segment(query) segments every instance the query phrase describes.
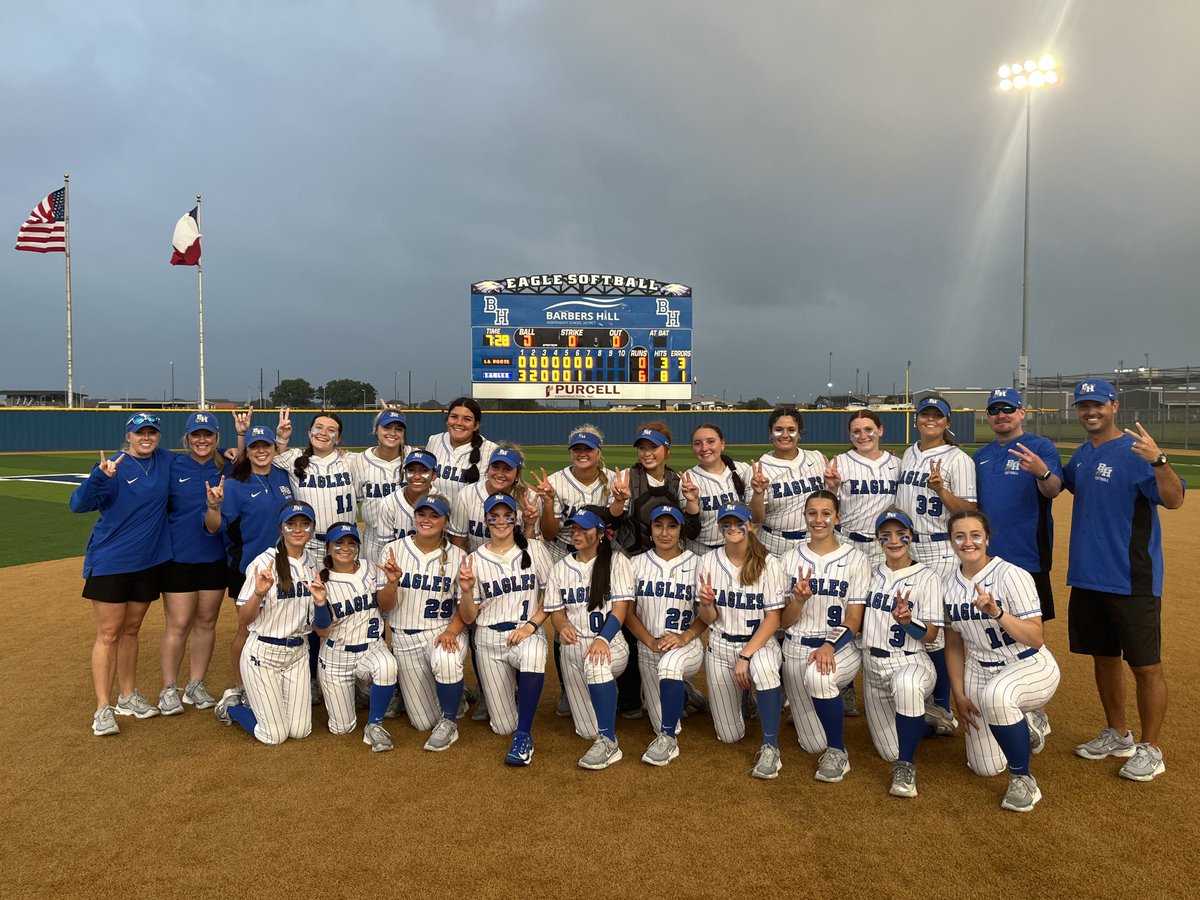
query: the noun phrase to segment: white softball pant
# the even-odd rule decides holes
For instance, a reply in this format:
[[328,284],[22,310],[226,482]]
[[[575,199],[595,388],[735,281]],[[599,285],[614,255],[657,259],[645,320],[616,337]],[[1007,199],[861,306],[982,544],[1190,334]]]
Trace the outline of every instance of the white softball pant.
[[240,667],[249,704],[258,721],[253,734],[258,741],[270,745],[279,744],[289,738],[306,738],[311,732],[312,718],[311,682],[309,673],[307,641],[305,637],[285,639],[294,645],[271,643],[251,633],[243,648]]
[[611,662],[596,664],[586,659],[586,652],[594,639],[594,635],[581,635],[574,644],[561,644],[562,674],[570,705],[575,731],[582,738],[595,741],[599,734],[598,723],[587,685],[609,683],[625,671],[629,658],[629,647],[623,635],[619,631],[610,644]]
[[[864,690],[868,727],[876,750],[883,759],[889,762],[896,762],[899,750],[895,718],[896,714],[912,717],[924,716],[925,698],[931,695],[936,678],[933,665],[926,652],[904,652],[874,651],[869,648],[863,652]],[[880,658],[875,653],[890,653]]]
[[517,672],[545,673],[548,645],[544,632],[539,630],[515,646],[508,646],[508,638],[512,631],[498,631],[488,626],[478,626],[476,630],[476,654],[480,681],[485,697],[493,732],[503,735],[514,733],[518,720],[518,708],[516,700]]
[[[637,661],[641,675],[643,701],[650,718],[654,733],[660,733],[662,726],[662,712],[659,680],[689,680],[697,674],[704,661],[704,644],[700,639],[694,639],[685,646],[662,652],[656,651],[643,643],[639,645]],[[682,729],[682,719],[675,730],[677,735]]]
[[808,662],[809,654],[824,642],[822,638],[796,638],[789,633],[782,644],[782,679],[800,745],[808,753],[821,753],[828,747],[826,735],[811,698],[835,700],[844,688],[853,681],[861,667],[861,653],[852,641],[835,653],[835,671],[827,675],[820,673],[815,665]]
[[964,667],[964,688],[968,698],[982,713],[983,721],[979,729],[965,729],[967,761],[969,768],[978,775],[991,776],[1006,770],[1007,761],[988,725],[1011,725],[1022,721],[1028,713],[1041,708],[1052,698],[1060,682],[1059,666],[1049,650],[1044,647],[1024,658],[1000,665],[989,665],[982,663],[969,654]]
[[366,644],[348,646],[335,644],[326,639],[320,647],[317,673],[328,715],[328,726],[331,733],[340,735],[353,731],[357,724],[355,701],[356,682],[369,682],[382,686],[395,684],[397,676],[396,661],[383,641],[378,639]]
[[442,717],[435,684],[451,684],[463,680],[465,660],[469,651],[469,636],[465,631],[457,637],[458,650],[449,652],[436,644],[435,640],[445,629],[440,626],[434,629],[407,631],[394,629],[392,633],[392,648],[398,672],[398,684],[410,722],[419,731],[430,731]]
[[[739,741],[745,735],[745,722],[742,715],[741,690],[734,681],[733,672],[739,656],[746,649],[746,643],[729,641],[722,635],[712,633],[706,655],[706,679],[709,692],[709,701],[717,737],[721,742],[730,743]],[[761,691],[780,687],[782,655],[777,641],[770,640],[751,656],[749,671],[752,684]]]

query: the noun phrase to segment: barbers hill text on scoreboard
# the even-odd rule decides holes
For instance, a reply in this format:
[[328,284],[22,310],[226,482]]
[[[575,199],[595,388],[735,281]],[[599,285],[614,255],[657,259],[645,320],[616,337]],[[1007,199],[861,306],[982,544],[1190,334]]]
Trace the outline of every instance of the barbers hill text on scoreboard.
[[471,286],[472,385],[475,398],[510,399],[690,400],[696,376],[692,365],[692,290],[686,285],[647,278],[606,274],[560,273],[523,276],[477,282]]

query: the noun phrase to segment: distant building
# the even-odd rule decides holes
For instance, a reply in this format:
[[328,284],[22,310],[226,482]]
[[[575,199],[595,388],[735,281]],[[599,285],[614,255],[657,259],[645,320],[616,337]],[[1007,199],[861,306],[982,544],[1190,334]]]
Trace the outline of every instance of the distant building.
[[[64,390],[0,389],[0,394],[3,398],[3,405],[14,407],[64,407],[67,394]],[[76,407],[83,407],[87,405],[88,395],[80,392],[73,392],[74,403],[72,405]]]

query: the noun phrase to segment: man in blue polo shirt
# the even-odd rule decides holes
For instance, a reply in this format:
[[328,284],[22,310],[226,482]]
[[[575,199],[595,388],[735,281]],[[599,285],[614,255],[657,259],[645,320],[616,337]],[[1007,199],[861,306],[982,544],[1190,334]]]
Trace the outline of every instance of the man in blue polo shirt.
[[1054,603],[1050,577],[1053,542],[1052,500],[1062,490],[1062,467],[1056,446],[1045,437],[1024,432],[1023,425],[1026,415],[1021,394],[1015,388],[998,388],[992,392],[987,405],[987,417],[996,439],[979,449],[974,456],[979,507],[989,518],[991,529],[989,553],[1031,572],[1036,585],[1044,622],[1054,618]]
[[[1117,428],[1115,418],[1119,403],[1112,385],[1102,379],[1090,379],[1077,385],[1074,395],[1077,417],[1088,438],[1075,452],[1064,471],[1063,484],[1074,496],[1067,582],[1071,587],[1068,624],[1071,652],[1092,655],[1096,682],[1107,725],[1096,738],[1076,747],[1076,754],[1084,758],[1131,757],[1120,770],[1121,777],[1147,782],[1166,771],[1159,739],[1168,696],[1161,660],[1161,605],[1163,570],[1160,525],[1156,507],[1178,508],[1183,504],[1186,485],[1139,422],[1135,430]],[[1142,731],[1138,744],[1126,724],[1125,685],[1122,655],[1134,674]]]

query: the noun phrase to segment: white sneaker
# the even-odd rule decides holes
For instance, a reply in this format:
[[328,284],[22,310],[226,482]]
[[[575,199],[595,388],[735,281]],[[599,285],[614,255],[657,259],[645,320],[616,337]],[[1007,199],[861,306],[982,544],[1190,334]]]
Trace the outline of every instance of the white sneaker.
[[776,746],[764,743],[760,748],[757,754],[750,774],[756,778],[769,780],[777,778],[782,766],[780,752]]
[[1128,732],[1123,736],[1110,727],[1106,727],[1096,738],[1075,747],[1075,754],[1085,759],[1098,760],[1111,756],[1122,757],[1134,756],[1135,751],[1135,745],[1132,732]]
[[578,765],[583,768],[591,770],[602,770],[619,761],[623,758],[623,754],[618,744],[601,734],[586,754],[579,760]]
[[138,689],[136,689],[128,695],[121,696],[113,709],[117,715],[132,716],[139,719],[146,719],[160,715],[159,708],[150,704]]
[[1006,794],[1001,803],[1001,808],[1016,812],[1030,812],[1042,797],[1042,793],[1038,787],[1035,779],[1030,775],[1011,775],[1009,785]]
[[1166,772],[1161,749],[1157,749],[1147,743],[1137,743],[1133,758],[1123,765],[1119,772],[1120,776],[1130,780],[1142,782],[1151,781],[1157,776]]
[[435,726],[428,740],[424,745],[425,751],[441,752],[449,748],[459,737],[457,725],[453,722],[443,717]]

